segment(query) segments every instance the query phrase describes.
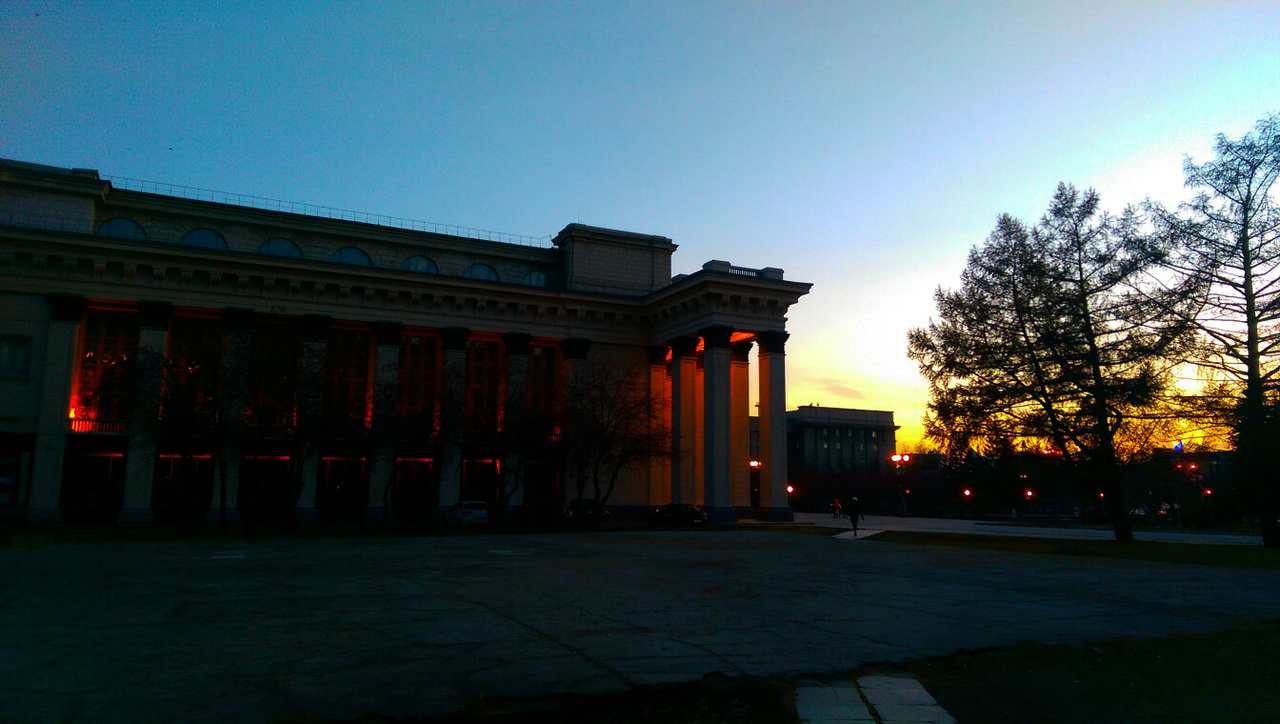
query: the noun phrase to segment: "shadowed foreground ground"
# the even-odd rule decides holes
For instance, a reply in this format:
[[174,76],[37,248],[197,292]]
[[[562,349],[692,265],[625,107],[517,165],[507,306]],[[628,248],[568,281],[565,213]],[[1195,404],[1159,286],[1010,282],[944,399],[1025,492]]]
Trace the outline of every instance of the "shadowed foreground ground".
[[710,673],[823,677],[874,662],[894,662],[1025,642],[1072,644],[1118,636],[1141,637],[1220,629],[1233,623],[1280,618],[1280,572],[924,548],[866,541],[734,530],[726,532],[633,532],[380,539],[86,543],[0,548],[0,580],[4,580],[0,634],[0,700],[7,720],[201,720],[311,715],[336,718],[437,716],[461,713],[469,702],[567,692],[591,694],[700,679]]

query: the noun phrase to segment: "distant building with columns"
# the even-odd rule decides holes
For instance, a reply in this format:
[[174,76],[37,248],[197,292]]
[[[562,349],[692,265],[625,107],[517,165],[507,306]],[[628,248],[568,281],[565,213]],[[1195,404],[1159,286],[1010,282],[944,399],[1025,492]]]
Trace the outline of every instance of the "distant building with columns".
[[[575,460],[557,420],[592,366],[625,371],[661,412],[663,455],[626,471],[608,503],[627,508],[678,501],[702,504],[718,519],[787,519],[786,312],[811,286],[785,279],[781,268],[748,269],[713,260],[693,274],[671,276],[674,242],[664,237],[571,224],[552,238],[540,240],[238,195],[104,177],[96,171],[0,161],[0,516],[73,520],[161,519],[202,520],[219,507],[241,516],[433,517],[461,499],[518,505],[527,498],[571,498]],[[754,496],[749,476],[749,360],[758,363],[760,492]],[[515,454],[510,442],[516,421],[536,413],[549,423]],[[523,479],[513,491],[502,487],[503,468],[519,463]]]

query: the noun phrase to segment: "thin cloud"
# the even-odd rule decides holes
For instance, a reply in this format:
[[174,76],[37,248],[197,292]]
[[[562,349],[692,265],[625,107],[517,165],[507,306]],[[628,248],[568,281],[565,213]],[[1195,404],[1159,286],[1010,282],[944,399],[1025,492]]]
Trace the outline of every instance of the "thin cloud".
[[815,385],[826,392],[838,397],[856,399],[865,399],[865,394],[841,380],[826,378],[821,378],[813,381]]

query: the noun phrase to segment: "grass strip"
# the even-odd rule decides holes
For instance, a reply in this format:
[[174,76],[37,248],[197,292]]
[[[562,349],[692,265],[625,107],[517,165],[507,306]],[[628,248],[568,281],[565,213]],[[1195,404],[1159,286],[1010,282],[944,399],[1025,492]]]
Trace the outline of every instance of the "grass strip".
[[868,539],[879,542],[979,550],[1051,555],[1061,555],[1202,565],[1280,570],[1280,550],[1258,546],[1137,541],[1123,544],[1108,540],[1084,540],[935,532],[886,531]]
[[1028,643],[1010,649],[962,654],[916,662],[905,666],[959,722],[1280,722],[1280,621],[1237,626],[1218,632],[1139,640],[1117,639],[1079,646],[1056,646]]

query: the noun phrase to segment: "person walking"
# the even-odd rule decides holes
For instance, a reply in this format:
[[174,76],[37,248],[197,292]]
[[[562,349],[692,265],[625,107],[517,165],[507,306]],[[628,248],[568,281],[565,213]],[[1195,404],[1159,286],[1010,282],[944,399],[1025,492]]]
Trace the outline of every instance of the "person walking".
[[833,517],[839,519],[842,515],[842,505],[841,501],[838,497],[833,500]]
[[857,536],[859,519],[865,519],[865,517],[861,512],[860,503],[857,497],[853,496],[846,507],[846,511],[851,523],[855,537]]

